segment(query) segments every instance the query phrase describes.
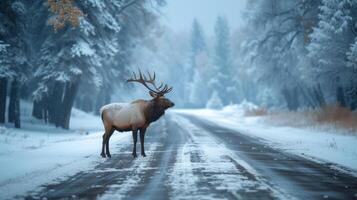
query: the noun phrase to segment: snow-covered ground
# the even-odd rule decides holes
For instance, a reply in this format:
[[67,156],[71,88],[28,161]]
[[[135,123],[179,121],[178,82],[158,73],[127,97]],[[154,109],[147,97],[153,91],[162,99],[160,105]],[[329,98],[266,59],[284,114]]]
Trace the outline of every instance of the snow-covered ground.
[[[28,191],[32,191],[42,184],[59,181],[64,178],[83,170],[87,170],[93,168],[97,163],[102,161],[99,155],[101,148],[101,139],[103,132],[100,118],[77,110],[72,111],[71,126],[71,130],[65,130],[46,125],[30,117],[30,107],[25,103],[21,109],[23,122],[22,129],[17,129],[0,126],[0,193],[2,199],[12,198],[15,195],[21,195]],[[118,136],[113,138],[111,142],[118,141],[130,135],[127,134],[118,134]]]
[[[89,171],[105,161],[99,156],[101,148],[103,130],[100,118],[74,109],[72,113],[71,124],[71,130],[65,130],[46,125],[39,121],[31,118],[31,106],[23,102],[22,115],[22,129],[14,129],[8,125],[0,127],[0,189],[1,199],[7,199],[19,195],[23,195],[30,191],[35,192],[41,189],[40,185],[60,182],[81,171]],[[168,149],[173,152],[178,152],[176,161],[170,171],[167,184],[174,188],[172,195],[176,196],[193,197],[198,196],[202,193],[192,194],[193,185],[201,185],[202,180],[237,196],[236,189],[240,187],[244,190],[248,188],[261,188],[265,190],[273,191],[275,196],[281,196],[280,191],[266,183],[265,179],[258,179],[260,175],[243,160],[230,150],[200,129],[187,119],[178,115],[173,115],[172,120],[177,123],[180,130],[171,130],[178,131],[182,130],[189,139],[176,149]],[[221,110],[202,109],[198,110],[175,110],[174,112],[194,115],[230,129],[264,140],[270,146],[309,158],[319,162],[329,162],[338,164],[337,168],[345,167],[353,171],[357,171],[357,137],[353,135],[334,134],[333,131],[326,132],[317,128],[298,128],[277,126],[265,123],[262,117],[244,117],[244,111],[255,106],[250,104],[227,106]],[[133,176],[118,189],[117,185],[113,185],[109,191],[101,198],[110,199],[115,196],[125,196],[129,189],[135,186],[140,178],[140,171],[146,171],[153,159],[153,154],[142,161],[136,161],[133,165]],[[119,143],[119,141],[129,144],[131,134],[118,134],[111,139],[111,143]],[[233,169],[232,159],[244,168],[247,172],[242,171],[237,174]],[[245,181],[244,173],[255,174],[259,181]],[[201,180],[194,176],[193,171],[208,173],[211,177],[200,177]],[[154,144],[147,149],[153,152],[158,146]],[[194,162],[190,160],[196,156],[200,162]],[[159,130],[164,128],[158,125]]]
[[335,130],[339,134],[335,134],[333,130],[325,131],[326,127],[321,130],[317,127],[312,128],[308,127],[304,128],[299,128],[283,126],[275,126],[264,122],[263,117],[244,117],[244,110],[245,110],[255,106],[247,103],[242,105],[236,105],[228,106],[220,110],[199,109],[195,110],[178,110],[175,112],[190,114],[203,118],[219,125],[227,127],[248,135],[264,139],[271,146],[312,159],[319,162],[328,162],[340,165],[339,169],[344,169],[345,167],[354,171],[357,171],[357,139],[356,135],[346,134],[341,134],[342,130]]

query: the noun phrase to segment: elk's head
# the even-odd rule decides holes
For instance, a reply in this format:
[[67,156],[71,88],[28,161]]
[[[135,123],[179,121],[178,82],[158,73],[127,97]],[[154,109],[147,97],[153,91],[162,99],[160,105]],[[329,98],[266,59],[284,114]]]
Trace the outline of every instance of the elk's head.
[[[154,104],[165,110],[174,106],[175,104],[167,98],[166,99],[164,95],[172,91],[172,87],[170,87],[166,84],[161,83],[158,87],[155,82],[156,74],[150,75],[152,74],[148,73],[147,76],[143,75],[139,69],[139,75],[137,75],[133,71],[133,76],[132,78],[127,80],[127,82],[136,82],[140,83],[146,87],[149,91],[150,96],[154,98],[150,101],[156,103]],[[148,86],[151,85],[152,87]]]

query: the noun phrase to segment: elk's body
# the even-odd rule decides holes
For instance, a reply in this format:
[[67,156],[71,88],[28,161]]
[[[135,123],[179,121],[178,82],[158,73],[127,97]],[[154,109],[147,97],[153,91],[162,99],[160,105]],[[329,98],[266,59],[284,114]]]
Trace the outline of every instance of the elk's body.
[[147,107],[146,102],[142,100],[138,101],[135,101],[129,104],[125,103],[117,103],[109,104],[101,108],[101,113],[105,129],[107,129],[111,127],[120,132],[134,129],[137,127],[144,127],[146,124],[146,119],[143,113],[144,113],[145,107]]
[[[103,106],[100,111],[103,123],[105,130],[103,137],[102,150],[101,156],[104,157],[106,156],[111,157],[109,150],[109,141],[111,136],[115,130],[120,132],[127,131],[132,131],[133,139],[134,143],[133,154],[134,157],[137,157],[136,152],[137,134],[139,130],[140,132],[141,152],[142,156],[146,157],[144,149],[144,138],[147,127],[153,122],[159,119],[165,112],[165,110],[175,105],[169,100],[163,96],[166,93],[170,92],[172,88],[168,88],[166,84],[162,89],[162,85],[157,88],[154,82],[155,78],[155,73],[153,77],[149,74],[149,80],[144,76],[140,72],[140,76],[138,80],[134,73],[134,79],[129,79],[128,82],[137,82],[141,83],[150,90],[150,95],[154,98],[150,100],[137,100],[130,103],[114,103]],[[154,86],[156,90],[151,89],[146,83],[150,83]]]

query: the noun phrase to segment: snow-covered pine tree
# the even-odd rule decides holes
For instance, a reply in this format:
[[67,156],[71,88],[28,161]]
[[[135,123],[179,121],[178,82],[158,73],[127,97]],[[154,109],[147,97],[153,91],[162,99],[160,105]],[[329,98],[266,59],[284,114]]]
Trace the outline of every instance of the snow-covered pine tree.
[[[356,72],[352,66],[354,61],[352,57],[356,35],[356,17],[357,2],[348,0],[322,0],[322,3],[320,7],[319,21],[311,36],[311,43],[308,48],[309,50],[309,56],[314,59],[316,64],[313,67],[315,72],[324,84],[334,89],[328,93],[332,96],[336,95],[336,99],[342,106],[346,101],[348,104],[355,103],[356,95],[347,95],[355,92],[354,91],[356,87]],[[354,99],[344,99],[352,96]]]
[[234,84],[236,78],[233,74],[230,44],[230,32],[227,19],[221,16],[218,16],[216,22],[214,29],[215,31],[215,35],[214,58],[214,62],[216,70],[216,78],[215,76],[216,81],[213,81],[213,90],[217,91],[219,96],[222,100],[223,104],[226,105],[232,102],[234,102],[237,98],[234,91],[230,89]]
[[[317,20],[319,1],[307,0],[296,1],[290,0],[286,1],[268,0],[253,1],[248,3],[249,9],[246,14],[248,19],[249,26],[247,30],[248,34],[248,38],[243,42],[241,47],[245,55],[243,59],[250,74],[254,74],[253,79],[261,85],[260,91],[271,91],[271,95],[283,97],[287,105],[295,105],[289,108],[294,110],[302,104],[310,106],[316,106],[322,103],[320,94],[318,99],[313,91],[317,83],[314,79],[310,78],[311,61],[306,58],[306,47],[310,42],[310,34]],[[275,99],[275,103],[279,104],[284,102],[279,102],[281,98]]]
[[130,67],[137,58],[133,57],[133,51],[138,45],[142,46],[138,48],[144,48],[145,42],[149,40],[157,30],[155,24],[157,21],[158,16],[153,10],[157,9],[161,6],[165,5],[165,1],[161,0],[150,1],[146,0],[142,1],[134,1],[126,0],[121,3],[120,10],[115,15],[120,25],[120,32],[113,37],[117,41],[116,50],[113,56],[109,56],[106,60],[103,61],[102,73],[105,78],[101,86],[98,90],[97,95],[98,97],[95,102],[94,111],[95,113],[99,113],[100,107],[110,102],[112,91],[114,91],[122,88],[129,73]]
[[[4,0],[0,2],[0,40],[3,41],[0,48],[1,53],[0,60],[1,67],[0,71],[1,85],[6,87],[8,82],[10,85],[10,94],[8,112],[8,121],[15,124],[16,129],[21,127],[20,118],[20,96],[19,92],[21,85],[25,79],[30,67],[27,58],[27,47],[26,16],[27,12],[26,1],[18,0],[16,1]],[[1,91],[1,99],[5,99],[0,107],[0,123],[4,121],[4,105],[6,105],[6,88],[4,87]]]
[[[191,60],[192,69],[195,69],[197,66],[196,60],[196,56],[207,50],[207,48],[205,40],[203,31],[201,25],[198,21],[197,19],[194,19],[192,23],[191,38],[190,40],[191,44],[191,56],[190,60]],[[193,75],[193,70],[192,70],[190,76],[192,81]]]
[[208,78],[208,71],[211,70],[212,66],[209,62],[208,55],[208,50],[205,39],[204,33],[200,24],[197,19],[194,19],[192,23],[191,37],[190,40],[191,47],[190,56],[190,60],[191,66],[185,71],[186,79],[185,83],[188,85],[186,87],[190,89],[187,93],[188,102],[190,106],[199,107],[204,107],[209,96],[209,89],[207,86]]
[[[101,1],[92,0],[88,1],[73,1],[73,6],[78,7],[86,15],[80,19],[80,23],[78,27],[64,26],[55,33],[49,25],[47,19],[51,19],[52,14],[48,6],[38,15],[36,28],[41,26],[39,35],[42,36],[37,43],[40,51],[37,55],[37,68],[35,72],[35,76],[39,83],[34,93],[34,106],[33,115],[37,117],[42,118],[60,127],[68,128],[71,109],[79,89],[81,101],[77,103],[80,107],[84,100],[88,100],[88,111],[92,111],[94,107],[98,108],[110,99],[110,94],[114,87],[122,78],[122,73],[128,65],[128,60],[130,60],[130,50],[133,46],[132,38],[136,38],[141,34],[145,34],[145,31],[141,27],[150,25],[153,17],[150,13],[150,7],[147,6],[147,1],[131,1],[127,0],[118,2],[114,0]],[[157,5],[162,5],[162,0],[155,1]],[[141,15],[141,19],[136,18]]]
[[71,109],[73,105],[78,89],[80,83],[98,88],[103,84],[103,69],[102,62],[115,54],[117,42],[113,35],[120,32],[120,25],[115,17],[116,11],[120,9],[120,5],[114,1],[107,1],[99,3],[96,1],[86,1],[84,2],[76,2],[76,5],[85,11],[86,17],[81,18],[81,22],[78,28],[66,26],[54,33],[51,27],[47,25],[47,20],[52,15],[47,9],[47,17],[44,17],[45,20],[38,19],[44,28],[42,30],[44,37],[41,44],[41,50],[39,53],[38,67],[35,74],[40,81],[34,97],[34,108],[42,110],[32,112],[45,114],[49,122],[64,128],[68,128]]

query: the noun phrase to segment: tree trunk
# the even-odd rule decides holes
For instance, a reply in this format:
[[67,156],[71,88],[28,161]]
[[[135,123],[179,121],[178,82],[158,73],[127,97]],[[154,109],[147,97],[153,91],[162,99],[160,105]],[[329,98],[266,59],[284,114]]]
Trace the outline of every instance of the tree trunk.
[[111,96],[110,95],[110,91],[109,93],[108,89],[103,88],[102,91],[103,92],[100,92],[97,98],[94,109],[94,114],[99,115],[100,108],[105,105],[109,103],[110,101]]
[[69,129],[69,125],[71,113],[71,110],[73,106],[75,98],[76,97],[80,81],[80,77],[78,77],[73,80],[74,81],[69,82],[66,84],[66,88],[63,100],[63,112],[61,116],[61,121],[60,125],[62,128]]
[[42,100],[43,105],[42,108],[42,115],[46,124],[50,122],[47,121],[49,120],[48,117],[49,113],[48,115],[49,111],[48,98],[47,96],[43,99]]
[[47,101],[48,105],[48,122],[51,123],[55,124],[56,127],[60,126],[60,117],[61,113],[63,110],[62,105],[62,101],[64,89],[64,83],[59,81],[56,81],[54,84],[53,90],[51,95],[50,96]]
[[[14,119],[15,128],[21,128],[20,112],[20,97],[18,89],[17,89],[15,102]],[[17,86],[18,88],[18,85]]]
[[302,96],[306,102],[307,102],[308,106],[313,107],[313,108],[317,106],[316,101],[314,98],[314,94],[312,90],[308,88],[305,87],[298,82],[297,84],[297,88],[300,89]]
[[96,100],[94,111],[95,116],[96,115],[99,115],[99,110],[100,108],[103,104],[103,92],[100,92]]
[[321,86],[319,83],[316,88],[315,86],[314,92],[317,100],[320,107],[326,106],[326,102],[322,91]]
[[33,104],[32,116],[38,119],[43,119],[43,101],[41,100],[35,100],[34,99]]
[[16,100],[17,86],[17,82],[18,81],[14,80],[11,82],[10,95],[10,96],[8,108],[8,122],[13,123],[15,118],[15,104]]
[[82,98],[81,97],[77,97],[74,103],[74,106],[79,109],[82,109],[82,104],[81,100]]
[[15,126],[16,128],[20,128],[20,107],[19,88],[19,84],[17,80],[15,79],[14,79],[11,84],[10,96],[10,100],[8,110],[8,121],[11,123],[15,123]]
[[83,108],[82,110],[86,112],[90,112],[93,111],[93,103],[91,98],[86,95],[86,97],[85,95],[82,101],[83,105],[82,109]]
[[292,89],[284,88],[282,91],[282,93],[286,101],[288,109],[291,110],[297,110],[299,106],[298,91],[297,87],[295,87]]
[[353,99],[351,105],[351,110],[356,110],[357,106],[357,87],[354,87],[353,94]]
[[6,105],[7,89],[7,79],[5,78],[0,78],[0,123],[5,123],[5,119]]
[[297,86],[296,88],[295,86],[292,90],[292,99],[291,99],[293,107],[293,110],[297,110],[300,106],[299,99],[299,94]]

